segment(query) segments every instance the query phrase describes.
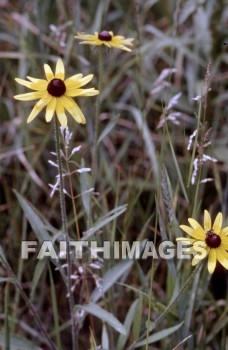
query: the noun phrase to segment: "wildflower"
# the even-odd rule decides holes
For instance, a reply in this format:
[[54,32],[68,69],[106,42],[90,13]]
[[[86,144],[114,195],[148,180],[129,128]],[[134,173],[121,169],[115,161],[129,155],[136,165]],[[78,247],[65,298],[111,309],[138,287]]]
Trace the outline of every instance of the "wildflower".
[[182,237],[175,239],[178,241],[184,241],[190,243],[193,247],[189,249],[194,253],[196,253],[192,261],[192,265],[194,266],[200,261],[208,255],[208,270],[211,275],[214,271],[217,260],[222,264],[224,268],[228,269],[228,226],[222,229],[222,219],[223,221],[222,213],[218,213],[216,217],[213,226],[212,224],[211,217],[208,211],[206,209],[204,212],[204,228],[195,220],[191,218],[188,219],[191,227],[184,225],[180,225],[181,229],[191,236],[191,238],[186,238]]
[[128,51],[132,51],[131,50],[128,46],[133,46],[132,41],[135,39],[131,38],[127,38],[127,39],[122,36],[114,36],[113,32],[104,30],[105,31],[99,32],[101,33],[95,32],[94,35],[90,35],[82,33],[78,33],[75,37],[77,39],[84,40],[79,44],[86,44],[93,45],[97,46],[104,45],[110,48],[114,47]]
[[87,84],[93,77],[92,73],[84,77],[82,74],[76,74],[65,80],[65,69],[62,60],[58,58],[55,71],[55,75],[48,64],[44,64],[44,69],[47,80],[27,77],[28,81],[18,78],[14,79],[20,84],[26,86],[26,87],[35,91],[28,93],[14,96],[15,99],[24,101],[35,100],[39,100],[35,105],[27,120],[28,123],[32,121],[45,106],[46,108],[46,113],[45,118],[47,122],[51,121],[55,111],[62,127],[67,127],[67,118],[65,113],[65,109],[70,113],[75,120],[79,123],[85,124],[86,120],[81,110],[71,97],[80,96],[92,96],[96,95],[100,92],[93,88],[85,89],[81,89],[81,87]]

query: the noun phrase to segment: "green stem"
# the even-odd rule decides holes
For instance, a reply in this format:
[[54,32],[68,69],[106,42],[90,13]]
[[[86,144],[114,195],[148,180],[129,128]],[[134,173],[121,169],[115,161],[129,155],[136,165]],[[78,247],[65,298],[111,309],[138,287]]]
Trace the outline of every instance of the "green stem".
[[164,317],[174,306],[176,303],[180,298],[192,280],[195,275],[202,267],[202,266],[204,262],[202,260],[201,263],[199,263],[187,279],[177,295],[168,307],[168,308],[165,309],[155,321],[150,329],[150,331],[152,331]]
[[61,155],[60,142],[60,137],[58,120],[55,115],[55,128],[56,148],[58,168],[59,182],[60,204],[62,224],[63,228],[63,232],[65,236],[66,242],[66,249],[67,271],[67,290],[69,297],[69,304],[71,320],[72,342],[72,350],[77,350],[78,348],[76,336],[76,327],[74,317],[74,302],[72,290],[72,284],[71,280],[72,270],[72,266],[70,252],[70,242],[67,224],[66,210],[66,206],[64,190],[64,186],[63,171]]
[[9,318],[9,282],[6,283],[5,294],[5,309],[4,307],[5,315],[5,350],[10,350],[10,335]]
[[[148,319],[147,322],[149,326],[151,316],[152,306],[152,297],[153,289],[152,291],[154,276],[155,271],[154,264],[155,266],[155,261],[156,260],[152,259],[152,263],[150,277],[149,297],[148,315]],[[156,215],[155,222],[155,238],[154,245],[156,245],[157,235],[158,217],[158,215]],[[146,350],[150,349],[149,348],[148,340],[149,336],[149,327],[147,327],[147,332],[146,336],[147,340],[146,346]]]
[[[169,305],[159,316],[152,324],[150,327],[148,323],[149,332],[151,333],[151,331],[155,329],[157,326],[163,319],[167,314],[173,307],[182,295],[195,275],[198,271],[202,268],[204,261],[201,261],[196,267],[189,277],[187,279],[174,299]],[[144,338],[147,334],[148,330],[146,330],[132,345],[129,346],[127,350],[131,350],[135,349],[135,345]]]
[[102,82],[103,66],[103,47],[99,47],[99,63],[98,82],[98,89],[100,93],[97,97],[96,101],[95,112],[95,125],[94,144],[93,154],[92,167],[92,187],[96,186],[95,185],[96,180],[97,164],[98,160],[97,159],[98,141],[99,131],[99,120],[101,97]]
[[40,329],[46,340],[46,342],[51,350],[56,350],[56,348],[43,324],[37,312],[37,311],[30,300],[27,296],[22,287],[16,276],[8,263],[0,254],[0,261],[5,269],[7,270],[10,276],[9,281],[13,282],[16,287],[19,291],[21,296],[24,300],[26,305],[30,310]]

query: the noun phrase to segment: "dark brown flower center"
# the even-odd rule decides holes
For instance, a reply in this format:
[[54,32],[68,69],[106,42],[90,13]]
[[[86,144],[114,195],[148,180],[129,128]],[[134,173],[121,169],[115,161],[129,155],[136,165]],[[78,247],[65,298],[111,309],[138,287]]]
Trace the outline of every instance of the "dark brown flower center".
[[105,31],[103,31],[98,34],[98,38],[103,41],[110,41],[112,40],[112,36],[109,32],[104,30]]
[[213,229],[212,229],[208,231],[207,230],[206,237],[205,241],[207,245],[211,248],[216,248],[220,246],[221,242],[221,238],[216,234],[215,234]]
[[66,87],[64,83],[61,79],[54,79],[50,81],[47,87],[48,93],[55,97],[59,97],[63,95],[64,95],[65,91],[66,91]]

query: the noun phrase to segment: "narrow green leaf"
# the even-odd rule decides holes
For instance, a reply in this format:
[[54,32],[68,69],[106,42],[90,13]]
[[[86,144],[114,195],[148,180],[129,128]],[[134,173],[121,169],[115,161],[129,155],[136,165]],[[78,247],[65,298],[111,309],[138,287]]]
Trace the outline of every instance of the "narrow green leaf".
[[105,292],[111,288],[117,280],[129,270],[132,266],[134,262],[134,260],[125,260],[127,261],[122,261],[106,272],[103,279],[102,286],[102,290],[98,288],[96,288],[92,294],[90,299],[92,302],[96,302],[103,296]]
[[174,163],[177,173],[180,182],[180,186],[182,190],[184,196],[188,204],[188,202],[189,202],[187,193],[185,187],[182,177],[180,169],[178,163],[173,146],[170,136],[169,131],[167,126],[166,124],[166,129],[169,141],[171,151],[174,162]]
[[56,292],[53,278],[51,269],[49,264],[48,266],[49,274],[51,289],[52,311],[53,309],[54,322],[56,339],[56,343],[58,348],[58,350],[62,350],[61,338],[59,326],[59,317],[57,300],[56,296]]
[[108,350],[110,349],[109,342],[109,337],[106,325],[105,324],[104,322],[102,329],[102,350]]
[[151,166],[153,170],[155,181],[158,182],[159,176],[158,162],[156,152],[155,146],[153,140],[151,136],[151,133],[149,129],[146,121],[143,117],[141,112],[138,108],[124,104],[120,103],[116,105],[121,109],[127,110],[132,114],[134,118],[138,128],[142,134],[148,156],[150,160]]
[[9,265],[6,258],[4,251],[1,246],[0,244],[0,262],[3,266],[4,267],[7,269],[9,268]]
[[[80,172],[80,185],[82,201],[83,207],[86,214],[89,219],[90,216],[90,208],[91,194],[89,191],[91,188],[91,176],[90,174],[86,172],[82,172],[81,174]],[[85,162],[83,158],[81,161],[81,168],[84,168],[85,166]]]
[[126,330],[124,326],[120,323],[118,319],[109,312],[103,309],[99,306],[96,304],[91,303],[87,305],[77,305],[76,307],[77,309],[81,309],[95,316],[101,320],[105,322],[115,329],[118,332],[122,334],[126,334]]
[[[117,281],[120,277],[129,272],[135,261],[134,259],[129,259],[131,260],[125,260],[121,261],[111,268],[106,272],[103,278],[102,285],[102,291],[101,288],[96,288],[92,293],[90,298],[91,302],[96,302],[102,297],[103,297],[104,293],[112,287]],[[143,252],[142,251],[145,246],[146,240],[143,240],[140,245],[140,252]]]
[[119,114],[118,116],[112,119],[111,120],[109,123],[102,132],[98,140],[98,144],[108,135],[115,126],[117,122],[119,119]]
[[9,283],[6,283],[5,292],[5,303],[4,307],[5,317],[4,319],[5,323],[5,328],[4,326],[5,332],[5,344],[4,349],[6,350],[10,350],[10,332],[9,315]]
[[142,323],[142,318],[143,300],[143,294],[142,292],[138,294],[140,295],[139,296],[136,311],[137,317],[134,318],[133,322],[133,326],[132,330],[134,339],[138,339],[140,334]]
[[47,259],[40,259],[42,260],[38,260],[37,264],[36,264],[34,272],[33,277],[31,288],[30,299],[32,301],[34,296],[35,290],[37,286],[41,276],[43,273],[46,267]]
[[147,344],[151,344],[160,340],[161,340],[177,331],[183,324],[183,322],[179,323],[179,324],[169,328],[165,329],[154,334],[135,344],[135,348],[137,348],[143,346]]
[[135,317],[137,308],[138,307],[139,299],[138,299],[134,301],[129,309],[124,322],[124,326],[126,329],[126,333],[125,335],[121,334],[119,337],[117,345],[117,350],[123,350],[127,341],[130,331],[134,318],[136,318],[138,317]]
[[94,227],[90,228],[84,235],[81,239],[82,240],[86,240],[92,236],[95,233],[110,222],[112,221],[126,211],[127,205],[123,205],[114,209],[109,212],[95,223]]
[[36,236],[40,243],[41,243],[45,240],[51,240],[52,238],[48,232],[45,225],[44,224],[40,217],[39,217],[37,209],[35,209],[31,203],[20,195],[15,189],[14,192],[24,212],[26,217],[30,224]]
[[[41,349],[32,342],[22,337],[15,335],[11,335],[10,340],[10,350],[38,350]],[[4,332],[0,332],[0,347],[4,348],[4,344],[5,336]]]

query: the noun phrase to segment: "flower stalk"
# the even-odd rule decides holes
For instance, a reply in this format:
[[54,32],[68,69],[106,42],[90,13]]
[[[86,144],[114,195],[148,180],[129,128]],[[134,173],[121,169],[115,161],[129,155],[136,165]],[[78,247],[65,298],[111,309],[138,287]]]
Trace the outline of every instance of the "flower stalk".
[[[99,94],[96,99],[95,112],[95,122],[94,141],[93,155],[92,164],[92,187],[94,188],[96,180],[96,176],[98,159],[97,154],[98,146],[99,126],[99,119],[100,109],[101,99],[100,94]],[[103,47],[100,47],[99,52],[98,65],[99,63],[98,74],[98,90],[101,94],[102,84],[103,64]]]
[[56,144],[57,162],[58,166],[59,186],[60,202],[61,216],[63,231],[66,241],[66,249],[67,271],[67,291],[69,298],[69,305],[71,321],[72,343],[72,349],[75,350],[77,349],[76,331],[76,327],[74,317],[74,302],[72,290],[72,284],[71,280],[72,270],[72,265],[70,253],[70,246],[68,229],[67,225],[66,208],[66,204],[64,190],[63,169],[62,164],[60,144],[60,136],[58,120],[55,115],[55,136]]
[[179,291],[175,297],[165,310],[161,313],[155,321],[150,324],[148,322],[147,329],[138,339],[138,340],[128,347],[127,350],[133,350],[137,344],[138,343],[146,336],[151,333],[164,318],[170,311],[175,305],[182,295],[185,293],[186,289],[189,285],[193,279],[196,274],[200,272],[205,261],[201,261],[195,268],[193,271],[182,286]]

